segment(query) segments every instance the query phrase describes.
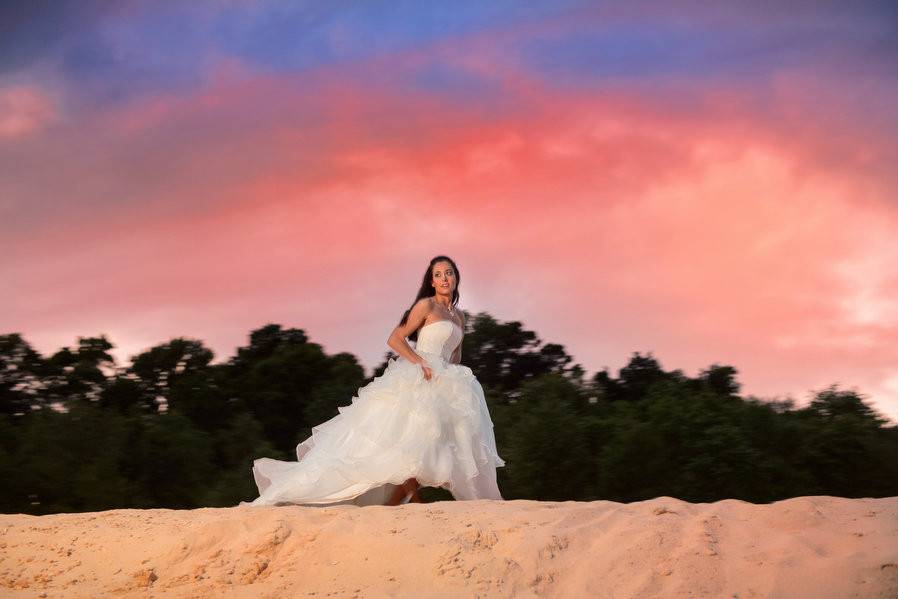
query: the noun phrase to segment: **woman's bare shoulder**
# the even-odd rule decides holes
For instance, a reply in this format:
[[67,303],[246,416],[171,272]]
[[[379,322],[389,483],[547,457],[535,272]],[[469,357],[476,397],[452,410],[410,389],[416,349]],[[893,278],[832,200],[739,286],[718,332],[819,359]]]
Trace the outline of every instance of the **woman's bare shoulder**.
[[432,298],[426,297],[418,300],[413,306],[410,311],[426,319],[433,312],[433,307]]
[[433,297],[424,297],[419,300],[415,303],[415,307],[419,309],[425,308],[428,310],[432,309],[433,305]]

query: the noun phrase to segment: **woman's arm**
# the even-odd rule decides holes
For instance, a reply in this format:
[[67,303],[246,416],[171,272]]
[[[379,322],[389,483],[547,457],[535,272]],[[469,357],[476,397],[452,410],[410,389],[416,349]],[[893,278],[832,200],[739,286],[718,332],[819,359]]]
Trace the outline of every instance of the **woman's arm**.
[[424,322],[431,309],[429,298],[422,298],[412,307],[405,325],[398,325],[391,333],[386,344],[398,354],[410,362],[417,364],[426,363],[422,357],[415,352],[408,343],[406,338],[421,326]]

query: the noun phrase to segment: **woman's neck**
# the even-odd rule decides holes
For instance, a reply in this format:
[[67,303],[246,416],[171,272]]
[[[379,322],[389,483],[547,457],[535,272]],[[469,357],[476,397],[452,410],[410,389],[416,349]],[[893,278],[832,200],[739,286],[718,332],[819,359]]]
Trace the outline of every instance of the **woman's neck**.
[[440,296],[435,295],[433,299],[437,303],[443,307],[448,309],[449,304],[451,303],[451,299],[444,299]]

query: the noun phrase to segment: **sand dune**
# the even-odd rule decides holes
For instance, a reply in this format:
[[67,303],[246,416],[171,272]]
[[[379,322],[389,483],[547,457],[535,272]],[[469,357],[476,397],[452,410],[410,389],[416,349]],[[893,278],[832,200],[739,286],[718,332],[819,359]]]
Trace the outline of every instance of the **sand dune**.
[[0,514],[0,596],[8,597],[447,597],[835,597],[898,597],[898,498],[852,499],[813,495],[760,505],[734,500],[694,504],[666,497],[626,504],[607,502],[470,501],[380,506],[206,508],[194,510],[134,509],[40,516]]

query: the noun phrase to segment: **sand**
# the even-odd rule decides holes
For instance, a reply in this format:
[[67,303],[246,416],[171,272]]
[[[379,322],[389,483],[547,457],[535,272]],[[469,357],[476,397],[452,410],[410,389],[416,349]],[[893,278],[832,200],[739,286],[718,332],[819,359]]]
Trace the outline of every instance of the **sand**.
[[195,510],[133,509],[39,516],[0,514],[0,597],[361,597],[738,597],[898,597],[898,497],[854,499],[811,495],[762,505],[733,500],[694,504],[667,497],[626,504],[611,502],[468,501],[378,506],[204,508]]

